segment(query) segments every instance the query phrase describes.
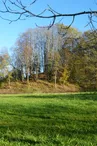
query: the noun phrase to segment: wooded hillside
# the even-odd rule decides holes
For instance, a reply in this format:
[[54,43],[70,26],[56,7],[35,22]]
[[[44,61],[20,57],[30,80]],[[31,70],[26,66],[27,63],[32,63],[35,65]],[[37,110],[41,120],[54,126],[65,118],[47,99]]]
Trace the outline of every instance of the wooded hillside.
[[0,55],[0,71],[1,81],[7,80],[9,84],[9,86],[12,81],[20,81],[24,82],[27,81],[27,83],[32,82],[34,82],[40,79],[41,80],[45,80],[45,81],[54,83],[56,88],[56,84],[60,84],[65,85],[69,83],[76,85],[80,87],[80,89],[85,91],[90,90],[92,91],[97,90],[97,33],[96,31],[92,31],[80,32],[75,28],[71,27],[67,29],[67,27],[62,24],[55,24],[51,29],[43,28],[29,29],[18,36],[18,37],[14,46],[12,47],[10,55],[9,56],[6,52]]

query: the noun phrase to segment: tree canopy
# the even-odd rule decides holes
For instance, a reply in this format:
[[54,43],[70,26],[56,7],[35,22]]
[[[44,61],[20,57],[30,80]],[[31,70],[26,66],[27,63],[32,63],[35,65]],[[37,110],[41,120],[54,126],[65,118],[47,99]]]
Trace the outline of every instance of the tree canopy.
[[[28,83],[31,79],[32,80],[36,81],[41,78],[50,82],[54,82],[56,88],[56,83],[63,84],[71,83],[76,84],[83,90],[96,90],[97,88],[97,39],[95,31],[87,31],[83,33],[79,32],[76,28],[71,27],[66,30],[66,26],[62,24],[56,24],[58,25],[54,25],[49,31],[47,28],[43,28],[29,29],[20,35],[19,36],[13,48],[12,62],[13,62],[14,69],[13,76],[15,81],[17,79],[22,81],[27,80]],[[42,74],[43,76],[40,75]]]

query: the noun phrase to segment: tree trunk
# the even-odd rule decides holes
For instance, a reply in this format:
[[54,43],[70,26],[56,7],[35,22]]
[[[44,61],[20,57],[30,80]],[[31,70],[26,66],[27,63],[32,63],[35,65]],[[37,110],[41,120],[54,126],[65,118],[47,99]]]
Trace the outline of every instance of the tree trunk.
[[36,82],[38,79],[38,67],[36,67]]
[[55,87],[56,89],[57,77],[57,69],[55,72]]
[[29,66],[27,69],[27,83],[29,83]]
[[23,66],[21,66],[21,77],[22,83],[24,80],[24,75],[23,70]]

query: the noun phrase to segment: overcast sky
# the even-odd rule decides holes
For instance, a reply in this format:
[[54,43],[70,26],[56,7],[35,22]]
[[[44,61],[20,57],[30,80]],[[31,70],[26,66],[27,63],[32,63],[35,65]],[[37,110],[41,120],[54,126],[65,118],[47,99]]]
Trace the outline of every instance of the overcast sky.
[[[10,24],[9,23],[8,21],[2,20],[0,17],[0,49],[4,47],[8,47],[6,48],[10,49],[12,45],[13,46],[19,34],[25,31],[29,28],[34,28],[36,27],[35,23],[40,26],[48,25],[50,21],[51,20],[44,19],[32,18],[25,20],[14,22]],[[34,12],[39,13],[44,9],[47,8],[47,4],[49,4],[52,8],[61,13],[74,13],[82,11],[92,10],[96,10],[97,8],[96,1],[94,0],[37,0],[37,1],[33,6],[32,8]],[[76,17],[74,22],[72,26],[76,27],[79,31],[84,31],[89,29],[89,27],[85,27],[85,26],[88,22],[87,16],[79,16],[77,17]],[[72,20],[72,18],[65,17],[61,22],[65,24],[64,25],[70,24]],[[1,1],[3,0],[0,0],[0,9],[3,9]],[[26,2],[33,1],[31,0],[26,0]],[[8,18],[9,15],[4,16]],[[60,21],[61,17],[58,21],[56,22]],[[14,19],[14,16],[11,17]],[[21,0],[24,1],[25,3],[25,0]]]

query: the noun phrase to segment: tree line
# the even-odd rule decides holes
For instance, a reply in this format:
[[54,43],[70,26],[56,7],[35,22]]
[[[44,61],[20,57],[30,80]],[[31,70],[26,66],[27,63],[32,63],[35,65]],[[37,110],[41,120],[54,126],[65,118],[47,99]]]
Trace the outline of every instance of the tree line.
[[9,82],[11,80],[17,81],[18,80],[25,81],[29,82],[30,80],[33,81],[37,81],[38,79],[42,79],[46,80],[50,82],[54,82],[56,87],[56,83],[63,84],[65,84],[72,83],[80,86],[82,90],[96,90],[97,88],[97,33],[96,31],[92,31],[80,32],[75,28],[71,27],[67,28],[68,27],[63,24],[55,24],[51,29],[43,28],[29,29],[18,36],[18,37],[15,44],[14,45],[11,50],[11,54],[9,57],[8,53],[3,53],[5,54],[0,55],[0,72],[1,78],[7,78]]

